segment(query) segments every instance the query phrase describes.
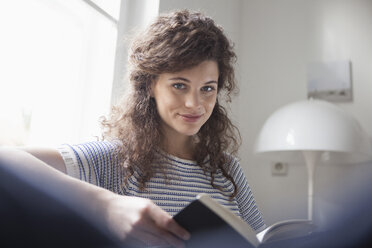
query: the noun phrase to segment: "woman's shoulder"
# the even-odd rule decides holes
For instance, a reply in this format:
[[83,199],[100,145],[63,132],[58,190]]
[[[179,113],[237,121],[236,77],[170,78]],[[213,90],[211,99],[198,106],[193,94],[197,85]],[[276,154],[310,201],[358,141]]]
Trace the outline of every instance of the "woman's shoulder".
[[105,152],[114,153],[119,150],[121,146],[121,142],[114,140],[109,141],[107,140],[104,140],[100,141],[91,141],[75,144],[63,144],[57,149],[60,150],[70,150],[76,153],[86,152],[90,153],[91,152],[96,153]]
[[229,174],[235,174],[241,172],[241,170],[242,170],[240,165],[239,158],[228,153],[224,153],[226,163],[224,164],[225,168]]
[[239,161],[238,157],[235,156],[229,153],[226,153],[225,151],[224,155],[227,162],[227,163],[231,162],[230,163],[234,162],[238,162]]

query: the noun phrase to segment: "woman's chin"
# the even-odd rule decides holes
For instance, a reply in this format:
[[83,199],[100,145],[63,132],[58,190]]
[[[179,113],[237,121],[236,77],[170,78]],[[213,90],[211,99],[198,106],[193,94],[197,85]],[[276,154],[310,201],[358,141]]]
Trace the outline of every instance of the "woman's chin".
[[196,129],[190,130],[185,130],[181,132],[180,133],[186,136],[190,136],[189,137],[193,136],[199,132],[200,128]]

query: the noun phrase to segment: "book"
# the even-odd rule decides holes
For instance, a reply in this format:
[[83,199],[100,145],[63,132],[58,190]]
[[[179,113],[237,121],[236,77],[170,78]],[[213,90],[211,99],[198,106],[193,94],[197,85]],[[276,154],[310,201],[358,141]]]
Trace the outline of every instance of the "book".
[[192,202],[173,217],[177,223],[190,232],[191,238],[186,243],[187,247],[211,247],[215,248],[220,247],[234,247],[255,248],[267,243],[284,240],[293,239],[306,236],[310,234],[315,230],[315,226],[310,220],[304,219],[296,219],[278,222],[268,227],[264,230],[258,233],[252,229],[250,225],[232,212],[227,208],[219,204],[217,201],[205,194],[200,194]]

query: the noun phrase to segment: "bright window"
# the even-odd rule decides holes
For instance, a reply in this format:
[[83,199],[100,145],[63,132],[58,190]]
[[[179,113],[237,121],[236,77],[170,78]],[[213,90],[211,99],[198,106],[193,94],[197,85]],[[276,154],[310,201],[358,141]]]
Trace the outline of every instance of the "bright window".
[[[109,110],[114,68],[114,62],[117,31],[116,24],[98,12],[82,0],[13,0],[0,2],[0,28],[1,32],[0,51],[0,145],[35,145],[52,146],[64,143],[75,143],[91,140],[100,135],[99,117],[106,114]],[[119,10],[120,1],[108,0],[104,2],[112,10]]]

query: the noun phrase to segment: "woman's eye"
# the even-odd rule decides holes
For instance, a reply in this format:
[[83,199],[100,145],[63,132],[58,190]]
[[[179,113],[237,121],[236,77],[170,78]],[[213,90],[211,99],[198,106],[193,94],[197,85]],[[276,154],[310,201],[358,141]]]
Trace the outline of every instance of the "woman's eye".
[[174,88],[179,89],[184,89],[187,87],[182,83],[176,83],[172,85]]
[[215,90],[215,87],[211,86],[204,86],[203,88],[202,86],[202,91],[206,92],[210,92]]

